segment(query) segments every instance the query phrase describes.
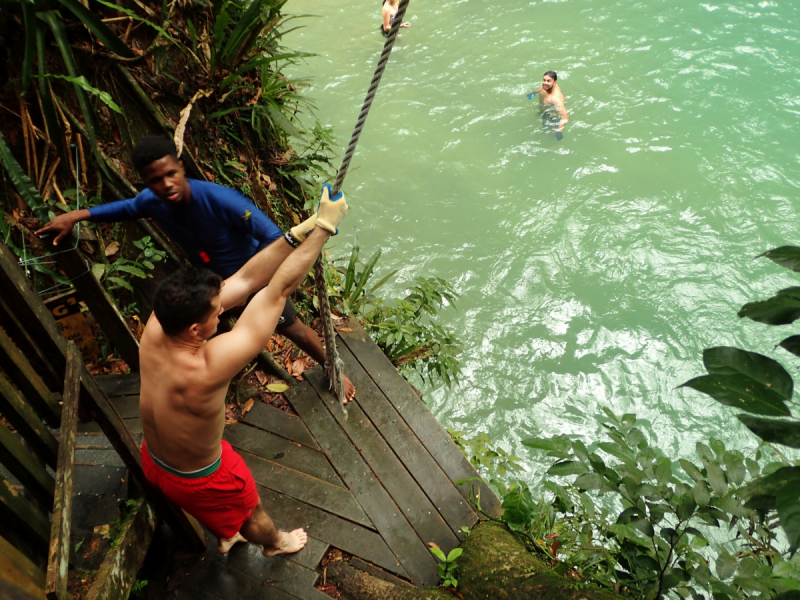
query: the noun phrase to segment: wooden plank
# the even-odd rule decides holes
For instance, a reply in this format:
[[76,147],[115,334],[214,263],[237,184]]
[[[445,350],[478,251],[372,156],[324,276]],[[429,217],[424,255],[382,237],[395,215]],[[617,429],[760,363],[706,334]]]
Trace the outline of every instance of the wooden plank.
[[[0,324],[33,368],[34,372],[41,376],[45,383],[47,388],[53,390],[59,390],[63,384],[63,370],[58,373],[50,362],[28,333],[22,323],[11,310],[0,294]],[[57,427],[60,420],[52,418],[53,425]],[[0,361],[0,367],[4,366]]]
[[182,537],[182,542],[193,550],[200,551],[205,548],[204,534],[198,523],[178,507],[166,499],[161,492],[152,486],[147,480],[142,469],[140,450],[116,410],[100,390],[90,373],[83,367],[81,371],[81,401],[92,417],[100,426],[103,432],[117,452],[147,500],[166,521],[176,534]]
[[259,485],[259,492],[264,508],[279,528],[287,530],[303,527],[309,535],[353,555],[359,556],[372,563],[404,577],[409,577],[381,537],[377,533],[264,487]]
[[[403,515],[417,534],[424,546],[432,542],[437,544],[443,551],[448,552],[459,545],[459,539],[424,492],[392,450],[386,440],[361,408],[359,399],[348,406],[349,417],[345,419],[338,401],[329,390],[327,379],[320,367],[306,372],[305,377],[325,402],[332,414],[394,502],[401,510]],[[424,447],[415,440],[418,449],[424,453]],[[456,494],[459,504],[465,501]],[[443,484],[453,485],[444,478]],[[365,399],[369,392],[368,388],[364,393]]]
[[246,452],[241,452],[242,457],[249,468],[256,482],[263,486],[369,528],[374,527],[350,492],[346,489],[267,460]]
[[314,570],[306,568],[292,561],[287,560],[285,556],[269,557],[263,556],[260,547],[254,544],[243,544],[235,547],[224,557],[214,553],[209,553],[206,562],[210,560],[218,562],[237,572],[253,578],[262,582],[273,582],[268,584],[270,592],[278,589],[303,599],[316,596],[310,590],[318,591],[313,587],[319,576]]
[[55,482],[52,476],[48,473],[44,464],[10,432],[5,425],[0,424],[0,463],[7,468],[10,473],[31,492],[43,508],[52,506]]
[[42,557],[49,545],[51,524],[48,515],[28,500],[8,481],[0,473],[0,534],[7,536],[10,530],[16,531],[21,536],[32,541],[32,546],[41,549]]
[[80,351],[74,341],[69,341],[67,348],[67,367],[65,377],[56,480],[52,514],[52,522],[48,558],[46,594],[50,600],[66,600],[70,545],[70,530],[72,514],[72,501],[76,431],[78,419],[78,405],[80,393],[80,372],[83,367]]
[[[322,402],[319,394],[313,393],[310,384],[295,387],[286,392],[287,398],[319,443],[388,546],[415,583],[421,586],[434,585],[438,580],[436,561],[405,516],[406,506],[399,507],[370,469],[365,459],[354,446],[328,410],[323,410],[322,405],[333,404],[335,410],[341,412],[338,402],[326,389]],[[312,370],[322,371],[319,366],[303,373],[307,380],[313,376]],[[350,411],[356,421],[356,411]]]
[[306,545],[300,552],[283,556],[283,558],[299,564],[307,568],[314,570],[318,567],[320,563],[327,553],[331,545],[327,543],[309,536]]
[[259,401],[245,416],[243,422],[312,448],[321,452],[319,445],[305,426],[300,418]]
[[103,375],[95,376],[95,380],[102,391],[110,398],[117,396],[121,396],[138,395],[140,388],[140,377],[139,373],[133,373],[126,375]]
[[[17,263],[16,258],[8,247],[0,240],[0,287],[3,291],[3,300],[11,314],[22,324],[30,337],[41,350],[44,357],[50,363],[57,373],[63,373],[66,365],[66,341],[61,334],[54,319]],[[49,386],[51,390],[60,391],[63,384],[62,380],[53,386]]]
[[50,238],[45,242],[55,257],[59,267],[72,282],[80,298],[84,301],[102,330],[116,350],[118,354],[134,372],[139,370],[139,343],[113,302],[97,279],[92,273],[87,260],[79,249],[74,246],[75,238],[71,235],[62,244],[68,249],[52,247],[51,243],[54,238]]
[[[22,591],[40,600],[44,600],[45,573],[40,569],[6,540],[0,537],[0,581],[12,585],[14,589]],[[8,591],[0,587],[0,598],[14,598],[14,596],[7,596]]]
[[[454,533],[459,539],[463,539],[462,526],[471,528],[479,519],[469,502],[463,497],[388,400],[345,345],[340,345],[339,352],[345,366],[345,370],[357,389],[357,404],[363,410],[414,479],[428,497]],[[441,548],[446,548],[440,541]]]
[[[266,598],[270,600],[299,600],[297,597],[271,584],[269,580],[265,581],[253,577],[230,567],[223,563],[208,557],[203,563],[191,571],[181,586],[192,590],[201,590],[213,596],[227,600],[262,600]],[[286,563],[289,561],[280,561]]]
[[57,463],[58,441],[25,400],[4,376],[0,374],[0,412],[25,440],[28,445],[44,463],[54,469]]
[[[353,332],[340,332],[340,338],[358,360],[366,371],[390,401],[447,476],[454,482],[480,476],[438,422],[421,399],[414,394],[408,384],[382,352],[373,342],[355,319],[349,319],[348,326]],[[482,509],[491,516],[499,517],[503,512],[499,500],[489,486],[482,479],[478,485]],[[457,487],[464,498],[470,500],[470,482]]]
[[121,543],[107,554],[98,570],[97,575],[91,587],[86,595],[84,600],[126,600],[135,581],[137,574],[143,563],[154,534],[158,520],[155,512],[146,501],[141,500],[135,514],[123,536]]
[[54,399],[53,394],[46,386],[44,382],[36,372],[17,346],[13,342],[4,329],[0,327],[0,364],[8,376],[16,385],[32,406],[37,410],[39,414],[54,420],[60,412],[58,402]]
[[330,483],[344,487],[344,485],[324,454],[299,444],[291,442],[283,438],[244,424],[240,423],[226,426],[222,437],[233,446],[284,466],[289,467]]

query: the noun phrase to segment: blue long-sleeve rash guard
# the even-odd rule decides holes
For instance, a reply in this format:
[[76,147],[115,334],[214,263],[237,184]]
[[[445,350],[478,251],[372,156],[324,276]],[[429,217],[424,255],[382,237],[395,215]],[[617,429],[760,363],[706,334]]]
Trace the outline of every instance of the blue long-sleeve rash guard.
[[113,222],[143,218],[152,218],[175,242],[181,246],[194,266],[207,268],[225,278],[233,274],[258,251],[282,236],[282,231],[249,200],[237,191],[217,184],[192,179],[188,179],[192,198],[186,205],[174,206],[160,200],[148,188],[134,198],[110,203],[88,209],[92,220],[98,222]]

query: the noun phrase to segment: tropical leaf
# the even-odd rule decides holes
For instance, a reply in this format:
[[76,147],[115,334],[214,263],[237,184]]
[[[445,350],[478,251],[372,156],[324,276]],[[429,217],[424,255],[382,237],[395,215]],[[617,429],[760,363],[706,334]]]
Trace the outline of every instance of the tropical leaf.
[[[80,78],[81,74],[74,59],[63,21],[59,13],[55,11],[43,11],[36,14],[49,26],[61,54],[70,77]],[[77,82],[73,83],[84,120],[92,148],[96,146],[96,134],[99,129],[97,118],[88,96],[82,87]]]
[[790,552],[796,551],[800,545],[800,487],[786,487],[777,494],[777,509],[781,524],[790,544]]
[[795,355],[800,357],[800,335],[795,335],[787,338],[780,342],[779,346],[785,349]]
[[566,461],[561,461],[554,464],[548,469],[547,474],[549,475],[560,476],[579,475],[590,472],[589,470],[582,462],[578,461],[564,460]]
[[758,322],[773,325],[783,325],[793,323],[800,315],[800,287],[791,287],[780,291],[770,299],[763,301],[747,303],[740,310],[738,314],[740,318],[746,317]]
[[755,434],[766,441],[772,443],[776,443],[796,448],[800,448],[800,421],[794,421],[767,419],[740,414],[736,417]]
[[708,375],[695,378],[685,383],[681,387],[688,387],[707,394],[722,404],[757,414],[771,416],[789,416],[790,412],[780,396],[775,392],[754,380],[742,375]]
[[768,258],[777,264],[781,266],[796,272],[800,272],[800,247],[790,246],[784,246],[762,253],[754,258],[764,257]]
[[47,209],[36,187],[16,160],[7,145],[1,133],[0,134],[0,160],[8,173],[15,188],[32,212],[44,223],[49,222],[49,217]]
[[124,58],[135,58],[135,54],[100,18],[77,0],[59,0],[59,2],[71,11],[102,43],[108,50]]
[[703,350],[703,360],[708,373],[714,375],[734,375],[741,374],[762,384],[779,395],[783,399],[791,399],[793,388],[793,379],[783,366],[775,360],[754,352],[750,352],[733,347],[716,347]]
[[740,493],[743,499],[747,499],[757,496],[776,496],[784,489],[789,489],[800,490],[800,467],[783,467],[770,474],[762,477],[751,482],[745,487],[740,489]]
[[381,250],[377,250],[370,259],[361,274],[355,289],[350,297],[350,303],[353,304],[357,301],[363,289],[370,277],[381,254]]
[[47,74],[45,77],[62,79],[72,83],[89,93],[96,96],[100,100],[107,106],[119,114],[123,114],[121,109],[113,100],[113,99],[109,93],[98,89],[90,85],[84,76],[77,77],[52,74]]

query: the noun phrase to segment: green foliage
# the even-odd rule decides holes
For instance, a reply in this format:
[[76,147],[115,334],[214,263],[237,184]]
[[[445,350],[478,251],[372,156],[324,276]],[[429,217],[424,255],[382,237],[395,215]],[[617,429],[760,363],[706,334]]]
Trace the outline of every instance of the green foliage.
[[456,548],[452,550],[446,556],[440,548],[431,546],[430,551],[440,562],[437,566],[439,576],[442,582],[441,585],[445,588],[457,588],[458,582],[454,575],[457,568],[456,560],[460,557],[463,552],[461,548]]
[[526,469],[519,464],[520,458],[510,454],[492,442],[486,433],[481,433],[472,439],[466,439],[464,432],[447,429],[449,435],[482,477],[503,494],[507,491],[503,479],[513,473],[522,472]]
[[5,169],[8,173],[15,188],[31,210],[44,222],[48,221],[46,209],[39,193],[36,187],[16,160],[8,147],[1,133],[0,135],[0,161]]
[[784,468],[773,473],[773,489],[753,488],[761,468],[758,462],[726,448],[722,442],[713,438],[696,446],[698,461],[672,461],[650,446],[633,413],[618,416],[607,410],[604,420],[607,440],[586,446],[582,441],[563,436],[523,440],[523,444],[557,459],[547,472],[547,499],[536,503],[525,486],[518,485],[503,496],[504,520],[509,527],[556,562],[556,570],[612,588],[624,588],[637,597],[651,599],[667,597],[698,598],[709,592],[715,600],[766,597],[800,588],[800,561],[790,559],[788,548],[777,533],[774,514],[747,501],[757,494],[782,489]]
[[[800,448],[800,420],[792,414],[793,379],[787,370],[777,361],[757,353],[731,348],[712,348],[704,351],[704,364],[709,375],[694,378],[683,385],[705,393],[723,404],[744,410],[752,414],[738,414],[738,419],[765,442]],[[753,482],[747,489],[748,506],[762,511],[776,510],[792,552],[800,548],[800,467],[796,462]],[[800,287],[782,289],[769,299],[745,304],[739,312],[739,316],[770,325],[787,325],[800,318]],[[781,266],[796,272],[800,269],[800,247],[784,246],[761,254]],[[776,345],[798,356],[800,337],[795,335],[785,339]]]
[[435,376],[443,380],[448,386],[457,381],[461,371],[457,356],[461,351],[461,344],[452,331],[434,322],[439,311],[447,305],[453,305],[458,295],[449,283],[439,278],[415,278],[406,296],[389,304],[375,295],[375,291],[387,282],[397,271],[393,271],[373,284],[368,285],[374,275],[374,270],[381,253],[377,251],[365,264],[360,261],[360,247],[355,239],[351,253],[347,260],[347,267],[337,267],[334,260],[334,268],[326,269],[326,278],[332,307],[344,315],[356,314],[361,318],[365,328],[395,366],[404,370],[413,370],[424,379]]
[[135,598],[139,598],[143,597],[144,588],[145,589],[149,582],[148,580],[141,580],[137,579],[134,583],[130,591],[130,595]]
[[164,260],[166,252],[157,249],[149,236],[145,236],[141,239],[133,242],[140,252],[136,259],[132,260],[120,257],[112,263],[103,263],[97,262],[92,265],[92,271],[95,277],[104,284],[110,294],[122,289],[133,292],[133,287],[131,283],[131,278],[145,279],[152,277],[151,271],[155,268],[154,263]]

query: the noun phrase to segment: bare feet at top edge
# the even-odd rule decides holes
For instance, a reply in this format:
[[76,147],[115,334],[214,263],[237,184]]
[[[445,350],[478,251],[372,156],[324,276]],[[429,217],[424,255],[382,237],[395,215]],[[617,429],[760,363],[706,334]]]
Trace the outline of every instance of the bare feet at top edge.
[[243,537],[240,532],[237,532],[235,536],[229,539],[220,538],[218,541],[217,552],[221,554],[226,554],[229,552],[233,545],[239,542],[247,542],[248,540]]
[[264,556],[269,557],[281,554],[286,554],[295,553],[299,551],[306,545],[308,537],[305,531],[301,528],[288,532],[278,531],[281,538],[277,547],[268,549],[262,546],[262,552]]
[[343,375],[343,378],[345,390],[345,404],[354,399],[356,394],[356,389],[354,385],[350,379],[345,375]]

